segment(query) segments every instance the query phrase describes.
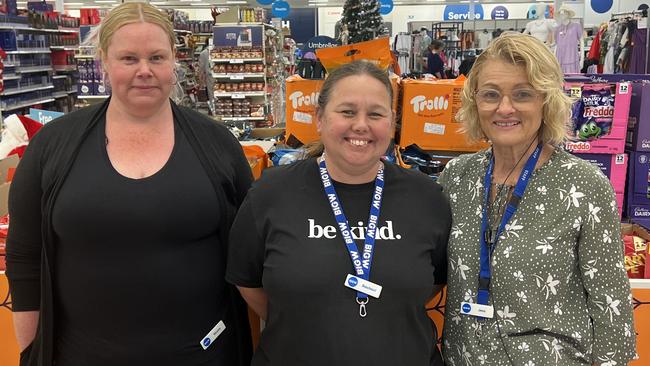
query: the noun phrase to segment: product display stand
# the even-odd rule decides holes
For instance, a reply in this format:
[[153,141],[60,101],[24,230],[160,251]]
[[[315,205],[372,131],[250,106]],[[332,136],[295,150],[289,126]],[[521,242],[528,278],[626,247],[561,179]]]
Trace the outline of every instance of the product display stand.
[[[97,59],[95,47],[91,45],[80,45],[74,56],[78,71],[79,76],[78,87],[78,98],[80,102],[76,107],[81,107],[100,102],[108,98],[110,92],[107,88],[101,70],[101,65],[99,59]],[[90,33],[97,25],[82,25],[80,29],[81,38]]]
[[282,48],[275,44],[279,38],[277,30],[273,27],[265,23],[251,24],[226,23],[215,25],[213,29],[213,46],[210,57],[212,71],[211,75],[214,79],[215,114],[217,119],[241,127],[257,127],[274,125],[275,117],[272,113],[279,109],[274,107],[274,95],[282,83],[278,81],[278,75],[283,75],[278,69],[276,60]]

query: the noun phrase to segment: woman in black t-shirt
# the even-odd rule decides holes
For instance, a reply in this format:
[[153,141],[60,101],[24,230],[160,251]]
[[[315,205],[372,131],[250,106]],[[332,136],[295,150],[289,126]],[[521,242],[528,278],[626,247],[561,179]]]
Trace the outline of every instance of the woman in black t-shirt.
[[446,281],[446,247],[450,224],[449,206],[440,189],[427,175],[381,161],[393,135],[394,117],[391,109],[392,89],[387,74],[369,62],[357,61],[333,70],[325,81],[318,100],[317,121],[322,143],[320,154],[289,166],[268,169],[250,190],[239,211],[231,231],[226,279],[237,286],[251,307],[267,322],[252,364],[256,366],[276,365],[289,366],[318,365],[399,365],[420,366],[441,365],[442,361],[436,345],[435,327],[424,306]]

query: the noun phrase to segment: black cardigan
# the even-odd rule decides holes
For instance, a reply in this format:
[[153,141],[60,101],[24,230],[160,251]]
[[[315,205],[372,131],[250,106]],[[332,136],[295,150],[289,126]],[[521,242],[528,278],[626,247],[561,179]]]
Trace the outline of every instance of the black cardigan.
[[[34,221],[35,230],[40,224],[41,238],[40,243],[25,243],[16,238],[10,227],[7,242],[7,273],[12,295],[13,311],[23,311],[40,310],[39,323],[35,340],[21,355],[21,365],[40,366],[51,366],[53,361],[54,314],[53,309],[52,262],[55,246],[51,215],[54,203],[80,149],[81,144],[95,125],[105,116],[110,99],[103,103],[84,108],[61,117],[44,126],[32,139],[25,154],[33,154],[40,164],[40,171],[30,171],[18,165],[9,197],[9,211],[21,204],[18,198],[21,180],[41,179],[40,211],[35,207],[32,217],[14,218]],[[217,195],[219,206],[224,208],[221,214],[220,235],[224,262],[227,257],[227,242],[229,230],[236,212],[252,182],[252,174],[238,142],[226,128],[207,117],[188,108],[177,106],[171,101],[174,118],[190,143],[210,179]],[[246,304],[234,286],[227,284],[226,297],[217,310],[223,314],[222,318],[229,318],[237,334],[239,360],[232,360],[229,365],[249,366],[252,353],[252,349]]]

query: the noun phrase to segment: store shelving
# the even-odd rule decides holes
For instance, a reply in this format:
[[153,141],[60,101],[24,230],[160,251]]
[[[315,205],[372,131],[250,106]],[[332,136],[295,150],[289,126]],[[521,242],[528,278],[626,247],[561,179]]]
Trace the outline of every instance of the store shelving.
[[51,89],[55,88],[53,87],[55,86],[47,84],[49,85],[41,85],[25,88],[5,89],[1,94],[0,92],[0,96],[6,96],[19,94],[34,91]]
[[266,95],[266,93],[262,91],[257,91],[253,92],[214,92],[214,96],[217,97],[224,97],[234,99],[243,99],[247,97],[262,97]]
[[261,62],[265,60],[262,58],[238,58],[236,59],[212,59],[211,61],[215,63],[221,63],[238,64],[242,64],[248,62]]
[[261,121],[265,120],[265,117],[222,117],[220,118],[224,121],[234,121],[238,122],[249,121]]
[[263,78],[266,76],[262,73],[212,73],[213,78],[218,79],[219,79],[242,80],[248,78]]
[[41,72],[48,72],[53,71],[53,70],[52,66],[31,66],[27,67],[21,67],[15,71],[18,74],[34,73]]
[[[244,15],[249,17],[253,14],[251,9],[234,7],[226,14],[220,15],[218,24],[213,27],[213,46],[210,51],[211,77],[214,81],[215,115],[221,121],[246,125],[247,121],[258,127],[274,125],[277,120],[276,112],[284,109],[281,105],[284,99],[281,82],[284,78],[278,49],[281,53],[283,39],[280,32],[271,25],[259,22],[242,22]],[[277,32],[268,32],[269,28]],[[261,8],[254,11],[263,11]],[[276,94],[281,96],[276,98]]]
[[2,111],[12,111],[32,106],[38,104],[42,104],[55,101],[55,99],[51,97],[47,97],[49,98],[42,98],[28,101],[20,104],[7,106],[2,108]]
[[50,54],[51,50],[48,48],[46,49],[22,49],[10,51],[5,51],[5,53],[9,55],[22,54]]

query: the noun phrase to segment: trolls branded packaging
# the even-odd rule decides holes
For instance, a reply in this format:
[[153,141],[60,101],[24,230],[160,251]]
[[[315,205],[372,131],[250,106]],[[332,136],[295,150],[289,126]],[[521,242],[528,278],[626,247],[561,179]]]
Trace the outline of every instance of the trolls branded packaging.
[[[296,147],[315,141],[319,140],[319,134],[317,130],[316,114],[316,110],[318,99],[324,80],[314,79],[304,79],[296,74],[286,79],[286,141],[288,145]],[[400,88],[401,79],[398,75],[392,74],[389,76],[393,92],[393,97],[392,104],[393,112],[396,112]]]
[[627,81],[614,84],[601,83],[595,84],[585,84],[565,83],[565,92],[576,99],[572,109],[572,120],[573,126],[572,141],[565,143],[566,150],[577,153],[606,154],[620,154],[624,152],[628,118],[629,113],[632,87]]
[[485,143],[475,144],[469,144],[465,135],[458,131],[461,126],[459,122],[455,120],[455,116],[461,104],[460,95],[466,78],[462,77],[452,80],[402,80],[402,87],[403,91],[402,104],[401,133],[400,134],[399,145],[404,147],[415,143],[424,150],[458,151],[473,152],[489,146]]
[[630,108],[628,124],[628,130],[626,142],[626,149],[638,151],[650,152],[650,83],[635,83],[632,90],[632,94]]
[[622,215],[625,196],[625,188],[626,174],[628,163],[628,158],[627,154],[574,154],[577,156],[587,161],[600,168],[604,175],[607,176],[611,183],[614,190],[619,211],[619,216]]
[[316,109],[318,100],[319,92],[323,84],[324,80],[313,79],[304,79],[299,76],[295,75],[286,79],[286,139],[289,144],[292,139],[297,139],[299,144],[290,144],[295,145],[305,144],[319,140],[319,135],[317,130],[316,115]]

